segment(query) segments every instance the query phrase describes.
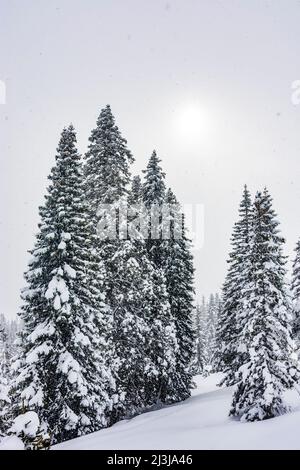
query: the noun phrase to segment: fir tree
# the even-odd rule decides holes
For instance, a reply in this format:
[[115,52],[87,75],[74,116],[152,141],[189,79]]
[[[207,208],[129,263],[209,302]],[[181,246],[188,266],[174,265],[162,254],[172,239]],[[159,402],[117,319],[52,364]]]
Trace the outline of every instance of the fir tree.
[[147,248],[149,256],[154,265],[159,268],[163,266],[166,254],[165,252],[166,244],[162,236],[162,210],[166,197],[165,175],[160,165],[161,161],[158,156],[155,150],[154,150],[148,162],[146,170],[144,170],[145,178],[143,186],[143,201],[147,210],[150,211],[150,215],[149,232],[147,240]]
[[248,353],[236,374],[237,384],[234,394],[230,415],[239,417],[245,421],[253,421],[267,419],[284,413],[287,409],[281,396],[284,390],[293,386],[299,375],[291,359],[293,345],[290,335],[290,319],[289,305],[284,278],[286,272],[285,268],[286,260],[282,252],[284,240],[279,233],[277,217],[272,207],[272,200],[266,189],[263,193],[257,193],[254,204],[253,213],[250,260],[251,270],[251,277],[246,285],[242,286],[240,293],[244,306],[243,312],[237,320],[243,325],[241,340],[247,349]]
[[[235,384],[235,373],[239,367],[243,360],[244,351],[239,340],[242,327],[240,320],[241,316],[240,313],[243,308],[243,305],[240,293],[244,286],[248,282],[249,272],[249,265],[248,261],[250,248],[251,205],[251,200],[249,192],[245,185],[242,199],[239,210],[239,220],[235,223],[231,240],[232,248],[228,262],[229,266],[225,281],[223,288],[222,305],[222,310],[219,316],[217,330],[217,342],[219,350],[216,368],[224,372],[225,376],[221,383],[229,386]],[[239,322],[236,320],[239,315]]]
[[215,308],[215,319],[217,325],[219,320],[220,314],[222,310],[222,300],[219,294],[217,293],[216,293],[214,298]]
[[7,334],[3,325],[0,325],[0,437],[4,436],[9,426],[10,420],[10,406],[9,389],[10,367],[8,356],[7,343]]
[[[5,351],[6,363],[9,365],[17,352],[17,347],[16,343],[17,335],[21,328],[21,323],[14,319],[9,321],[4,314],[0,314],[0,328],[3,332],[3,335],[5,339],[3,345],[5,345]],[[8,373],[12,372],[11,371],[10,367],[8,366]]]
[[[127,233],[128,227],[123,215],[127,215],[128,203],[135,204],[140,202],[139,188],[140,182],[137,177],[134,181],[134,187],[129,192],[130,172],[130,165],[134,160],[127,146],[126,140],[121,135],[109,106],[101,111],[96,128],[92,131],[89,148],[86,155],[85,174],[86,195],[91,209],[90,213],[95,227],[98,229],[98,250],[105,263],[106,271],[105,285],[107,302],[113,313],[112,341],[113,345],[112,355],[113,373],[116,380],[117,393],[115,397],[111,423],[139,412],[149,404],[149,390],[146,390],[146,384],[157,376],[156,367],[152,360],[149,349],[150,337],[149,329],[154,327],[151,323],[151,310],[153,291],[152,278],[156,275],[148,258],[144,241],[138,231],[135,237]],[[106,236],[104,229],[107,221],[115,221],[116,231],[110,236]]]
[[145,251],[141,250],[137,251],[138,245],[130,240],[123,240],[122,249],[117,251],[118,261],[115,268],[115,279],[116,283],[114,291],[115,300],[113,304],[114,321],[113,338],[115,355],[115,372],[118,396],[114,406],[112,421],[130,417],[140,412],[147,406],[147,396],[146,383],[148,378],[156,374],[147,350],[150,334],[150,305],[152,298],[152,280],[153,272]]
[[211,373],[215,371],[216,351],[216,335],[217,313],[217,307],[215,299],[215,295],[211,294],[209,300],[207,308],[206,324],[205,333],[205,353],[206,365],[205,369],[207,374]]
[[143,171],[145,175],[145,182],[143,188],[143,197],[145,204],[156,204],[160,205],[164,204],[165,200],[166,191],[165,178],[165,174],[162,170],[160,165],[161,161],[158,156],[156,151],[154,149],[148,162],[146,170]]
[[196,335],[195,344],[195,351],[193,364],[193,368],[192,368],[194,375],[203,373],[205,366],[207,362],[206,351],[206,341],[205,337],[206,331],[206,317],[207,319],[205,298],[203,296],[201,304],[197,304],[194,315],[195,335]]
[[115,122],[110,106],[108,104],[100,113],[94,131],[93,129],[89,139],[90,143],[85,157],[86,161],[84,169],[85,175],[85,183],[86,197],[89,203],[91,215],[95,218],[100,205],[105,204],[113,204],[122,197],[128,195],[130,179],[130,165],[134,160],[130,152],[127,147],[127,141],[122,136]]
[[10,360],[11,358],[9,354],[8,333],[6,325],[6,322],[1,322],[0,325],[0,375],[3,377],[8,377],[10,373]]
[[[92,132],[89,139],[90,143],[85,158],[84,175],[85,173],[85,192],[89,207],[91,219],[93,221],[94,227],[98,229],[98,246],[106,265],[106,287],[108,303],[113,304],[114,276],[114,271],[116,259],[116,252],[122,244],[119,239],[118,215],[120,207],[125,207],[127,198],[129,193],[130,173],[130,164],[134,161],[130,152],[127,148],[127,142],[122,136],[117,126],[109,104],[101,111],[97,120],[96,127]],[[116,217],[116,232],[107,237],[102,235],[103,224],[106,220],[111,221],[110,217],[112,218]]]
[[166,285],[171,311],[171,315],[175,323],[178,350],[176,358],[176,372],[177,378],[176,391],[178,401],[183,400],[190,396],[190,391],[192,387],[192,380],[191,367],[193,358],[195,334],[192,316],[193,308],[193,293],[194,295],[193,282],[194,271],[193,264],[193,258],[191,254],[190,243],[186,235],[186,229],[184,223],[184,218],[179,203],[170,188],[167,192],[165,201],[169,212],[168,222],[169,226],[169,238],[166,242],[164,265],[164,269],[166,278]]
[[164,178],[166,177],[160,166],[160,161],[155,151],[154,151],[151,156],[145,171],[145,180],[143,186],[143,202],[146,208],[151,215],[146,245],[148,256],[154,267],[154,274],[153,283],[154,295],[151,307],[151,321],[152,325],[148,345],[148,350],[153,364],[157,373],[147,384],[148,394],[148,403],[155,403],[160,401],[166,403],[171,403],[178,400],[178,390],[183,387],[178,385],[181,380],[177,368],[178,341],[177,343],[175,320],[171,311],[167,289],[167,282],[165,269],[166,251],[166,240],[163,239],[163,229],[162,210],[166,195]]
[[196,339],[195,347],[196,351],[196,358],[193,364],[193,369],[194,373],[206,375],[217,371],[216,362],[218,359],[218,348],[216,336],[216,330],[218,322],[218,318],[221,306],[220,302],[220,298],[218,294],[211,294],[207,302],[204,296],[200,305],[198,304],[196,308],[194,322],[195,325]]
[[292,287],[293,305],[293,311],[294,315],[293,322],[293,335],[296,341],[298,349],[299,348],[300,338],[300,239],[297,243],[295,250],[296,254],[295,258],[293,262],[292,282],[291,289]]
[[[114,420],[116,421],[124,417],[131,417],[153,404],[149,385],[158,373],[148,348],[149,339],[153,328],[151,312],[152,306],[156,299],[154,283],[155,274],[153,266],[148,257],[143,236],[138,225],[136,230],[131,230],[128,234],[128,238],[122,241],[116,253],[118,257],[118,262],[116,266],[120,273],[115,279],[119,280],[118,289],[121,293],[118,316],[116,315],[114,334],[115,347],[118,364],[116,369],[118,378],[117,382],[118,386],[119,399],[114,408]],[[128,225],[132,224],[133,220],[140,215],[140,207],[142,195],[140,177],[134,177],[128,198],[129,207],[128,216]],[[117,289],[115,295],[117,300],[119,294]]]
[[215,295],[215,344],[214,365],[214,372],[220,372],[221,370],[222,358],[221,346],[219,343],[220,339],[218,336],[218,331],[220,330],[221,324],[221,315],[223,310],[222,299],[218,293],[216,294]]
[[76,148],[76,135],[72,125],[63,130],[57,151],[56,162],[49,177],[50,182],[44,206],[40,208],[40,225],[28,270],[25,275],[27,286],[22,293],[24,303],[21,315],[24,325],[21,337],[21,352],[16,365],[18,375],[13,386],[14,411],[16,415],[27,410],[36,411],[40,419],[42,428],[47,430],[52,436],[55,443],[91,432],[107,425],[107,416],[112,406],[108,392],[113,384],[105,361],[107,348],[106,339],[106,329],[110,319],[103,303],[102,280],[104,273],[101,262],[95,250],[94,233],[90,223],[85,202],[81,160]]

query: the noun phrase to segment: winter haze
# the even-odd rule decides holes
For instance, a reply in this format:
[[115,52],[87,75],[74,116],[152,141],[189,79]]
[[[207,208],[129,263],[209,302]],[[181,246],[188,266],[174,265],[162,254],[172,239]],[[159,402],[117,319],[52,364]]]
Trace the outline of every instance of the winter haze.
[[[38,206],[42,201],[61,130],[72,121],[77,131],[80,151],[85,152],[89,136],[101,108],[109,103],[119,126],[136,160],[135,169],[139,173],[145,166],[154,147],[157,151],[167,174],[167,183],[175,192],[182,203],[205,204],[205,244],[195,255],[197,296],[219,290],[224,278],[231,230],[236,219],[243,186],[247,182],[252,193],[266,185],[274,199],[274,208],[278,212],[283,234],[287,238],[286,253],[291,255],[300,232],[299,208],[300,144],[299,134],[300,106],[291,104],[292,83],[300,78],[300,2],[293,0],[270,1],[254,0],[247,2],[228,0],[144,1],[62,0],[58,1],[34,0],[0,0],[1,49],[0,78],[6,85],[6,104],[0,104],[1,214],[1,283],[0,312],[13,317],[19,309],[19,294],[28,257],[26,250],[31,249],[38,220]],[[185,122],[185,129],[180,128],[181,119],[188,108],[194,110],[195,122]]]

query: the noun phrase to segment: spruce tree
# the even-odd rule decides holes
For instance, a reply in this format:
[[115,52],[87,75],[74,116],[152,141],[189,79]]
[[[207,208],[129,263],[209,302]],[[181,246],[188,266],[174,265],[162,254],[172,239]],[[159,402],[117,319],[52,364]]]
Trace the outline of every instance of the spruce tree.
[[194,326],[196,338],[195,339],[195,349],[193,365],[192,369],[194,375],[203,373],[205,366],[207,362],[206,353],[206,340],[205,336],[206,332],[206,316],[207,318],[206,309],[206,304],[205,299],[203,296],[201,304],[197,304],[194,313]]
[[162,208],[166,201],[166,194],[165,175],[160,165],[161,161],[158,156],[155,150],[154,150],[148,162],[146,170],[144,170],[145,177],[143,187],[143,202],[146,208],[150,213],[149,234],[147,240],[147,248],[149,256],[151,260],[157,268],[161,268],[164,265],[166,253],[165,252],[166,244],[162,237]]
[[3,325],[0,324],[0,437],[5,435],[10,423],[10,407],[9,388],[10,370],[10,366],[8,358],[7,343],[7,333]]
[[206,319],[205,338],[206,346],[205,344],[206,358],[206,373],[208,374],[214,372],[216,368],[215,366],[216,356],[216,334],[217,312],[217,306],[215,301],[215,297],[212,293],[209,298],[209,302],[208,302]]
[[[116,317],[114,334],[116,355],[118,359],[117,376],[119,399],[114,408],[114,420],[133,416],[157,402],[152,395],[152,384],[159,372],[153,360],[149,347],[151,340],[151,331],[155,328],[152,321],[152,307],[156,304],[155,273],[154,267],[148,258],[145,241],[138,225],[134,230],[129,230],[127,240],[121,241],[120,246],[116,253],[118,260],[116,267],[120,272],[118,289],[122,291],[120,302],[119,313]],[[141,181],[139,177],[133,177],[132,186],[128,196],[128,229],[136,217],[140,217],[141,213],[142,191]],[[118,295],[116,290],[116,299]]]
[[267,419],[284,413],[286,409],[282,396],[284,390],[292,387],[299,376],[291,358],[293,345],[290,334],[290,307],[284,278],[286,273],[285,265],[286,261],[282,251],[284,240],[279,233],[277,217],[272,207],[272,200],[266,189],[263,193],[258,192],[255,198],[253,210],[250,260],[251,270],[251,276],[248,283],[240,288],[240,293],[244,307],[237,320],[243,325],[241,340],[247,349],[248,353],[236,374],[237,385],[234,394],[230,415],[239,417],[242,421],[253,421]]
[[217,325],[218,323],[219,317],[222,310],[222,300],[219,294],[217,292],[214,297],[215,309],[215,319]]
[[95,249],[94,232],[90,223],[85,202],[81,159],[76,148],[76,136],[73,125],[63,130],[56,154],[56,162],[49,177],[50,182],[44,204],[39,210],[41,220],[34,248],[31,252],[32,257],[25,275],[27,286],[22,292],[23,304],[21,316],[24,326],[21,336],[21,352],[16,363],[17,375],[12,391],[15,415],[29,410],[37,412],[43,429],[50,433],[55,443],[97,430],[107,425],[109,412],[111,407],[110,392],[113,383],[105,361],[107,352],[106,331],[110,318],[103,302],[102,281],[105,273],[101,261]]
[[9,354],[9,344],[8,339],[7,322],[0,322],[0,375],[3,377],[9,377],[10,373],[10,362],[11,358]]
[[9,321],[4,314],[0,314],[0,330],[4,331],[5,341],[5,354],[7,358],[7,363],[10,364],[13,357],[17,352],[17,346],[15,342],[17,337],[17,333],[21,330],[21,326],[20,322],[14,319]]
[[[229,386],[235,384],[235,373],[243,360],[242,356],[246,353],[239,339],[242,327],[240,320],[241,316],[240,313],[243,309],[243,301],[241,298],[240,293],[244,286],[248,281],[249,271],[250,231],[252,213],[250,193],[245,185],[239,209],[239,220],[235,223],[231,240],[232,249],[228,261],[229,267],[223,287],[222,304],[222,310],[219,316],[217,328],[217,336],[216,340],[219,348],[218,361],[216,368],[223,371],[225,375],[221,383]],[[239,316],[239,322],[236,320]]]
[[[100,112],[96,127],[92,132],[85,165],[85,180],[86,194],[90,209],[90,215],[98,234],[98,250],[105,264],[106,272],[105,288],[107,302],[113,314],[112,342],[113,344],[111,361],[117,389],[115,397],[111,423],[123,418],[132,416],[153,402],[149,398],[150,392],[147,388],[147,383],[157,376],[156,367],[152,360],[149,348],[151,342],[149,330],[157,326],[150,323],[153,291],[152,278],[157,275],[148,259],[144,241],[138,231],[134,237],[128,233],[127,214],[128,204],[138,204],[140,199],[138,178],[133,181],[135,185],[131,192],[129,187],[130,179],[130,165],[134,160],[127,146],[126,140],[121,135],[109,105]],[[116,229],[111,237],[104,232],[106,221],[114,221]],[[136,215],[130,214],[130,218]]]
[[184,222],[184,218],[179,204],[171,189],[168,189],[165,200],[168,212],[169,238],[165,242],[166,246],[165,251],[164,268],[166,279],[166,285],[171,311],[171,315],[175,323],[178,351],[176,357],[176,374],[178,378],[176,388],[177,397],[178,401],[183,400],[189,397],[193,382],[192,380],[191,367],[193,359],[194,349],[195,333],[192,316],[193,310],[193,297],[194,293],[193,284],[194,270],[190,242],[187,237]]
[[217,293],[218,294],[215,294],[215,344],[214,365],[214,372],[220,372],[221,370],[222,359],[221,346],[219,343],[220,339],[218,336],[218,332],[221,326],[221,316],[223,309],[221,296]]
[[291,290],[292,288],[293,306],[293,336],[295,339],[298,349],[300,344],[300,239],[297,243],[295,250],[296,254],[295,258],[293,262],[292,281]]
[[85,189],[91,215],[95,218],[100,205],[105,204],[113,204],[122,197],[128,195],[130,179],[130,165],[134,160],[132,155],[127,146],[127,141],[122,136],[118,128],[115,123],[115,119],[108,104],[101,112],[97,120],[95,129],[93,130],[89,139],[90,144],[87,152],[85,156],[86,161],[84,169],[85,177]]
[[148,345],[148,351],[157,373],[147,385],[149,395],[148,400],[149,404],[158,402],[169,403],[176,402],[179,398],[178,390],[184,389],[184,385],[179,385],[181,381],[180,374],[177,368],[178,341],[177,343],[175,320],[171,310],[167,288],[167,282],[165,268],[167,242],[163,238],[163,228],[162,211],[166,196],[165,182],[164,181],[165,175],[160,166],[160,161],[155,150],[151,156],[145,171],[144,169],[145,177],[143,188],[143,203],[146,209],[151,216],[146,244],[148,256],[154,268],[153,288],[154,296],[151,306],[151,321],[152,325]]

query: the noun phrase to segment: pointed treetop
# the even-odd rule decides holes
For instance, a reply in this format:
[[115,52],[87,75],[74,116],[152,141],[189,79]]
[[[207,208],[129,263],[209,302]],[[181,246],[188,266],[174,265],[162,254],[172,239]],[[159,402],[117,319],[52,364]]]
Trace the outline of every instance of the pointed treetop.
[[[108,103],[100,112],[96,122],[97,126],[96,129],[93,130],[89,140],[91,143],[95,143],[96,138],[108,138],[106,144],[109,144],[113,136],[115,141],[118,140],[119,145],[126,146],[127,142],[125,138],[121,136],[121,133],[118,127],[115,123],[115,118],[112,112],[111,108]],[[126,148],[130,162],[133,162],[134,160],[130,152]]]
[[250,200],[251,195],[250,197],[250,192],[248,188],[247,184],[244,185],[244,189],[243,193],[244,199],[248,199],[249,198]]
[[[165,174],[159,164],[161,163],[161,159],[158,156],[156,150],[153,150],[147,166],[147,169],[150,168],[161,174],[164,179],[165,175]],[[145,173],[148,171],[146,170],[142,171]]]
[[274,210],[272,206],[272,202],[273,200],[266,187],[265,187],[263,191],[264,192],[258,191],[256,194],[254,202],[254,207],[256,211],[257,211],[260,218],[264,217],[262,216],[266,216],[271,219],[272,219],[272,225],[275,226],[279,225],[279,223],[276,219],[277,215]]
[[[115,124],[115,119],[112,113],[111,109],[109,105],[105,105],[107,106],[102,109],[101,110],[96,122],[97,126],[97,128],[101,128],[102,130],[115,128],[116,131],[118,131],[118,127]],[[93,141],[93,134],[94,134],[96,130],[95,129],[89,139],[92,143]]]
[[154,150],[149,160],[146,170],[142,170],[145,175],[145,181],[143,191],[143,200],[147,207],[153,204],[163,204],[165,197],[166,188],[164,178],[165,180],[165,174],[162,170],[160,163],[161,161],[158,156],[155,150]]
[[61,134],[59,142],[59,146],[67,141],[76,143],[77,139],[76,136],[76,132],[74,127],[72,123],[68,126],[65,126],[62,131]]
[[[65,165],[64,160],[69,159],[79,161],[81,158],[76,146],[77,141],[76,132],[72,123],[68,127],[64,127],[62,131],[57,149],[57,153],[55,157],[58,167],[57,169],[53,168],[53,173],[56,174],[60,165],[60,164]],[[47,179],[52,179],[51,174]]]
[[166,195],[166,200],[167,204],[177,205],[179,204],[177,199],[174,193],[171,188],[168,188]]
[[254,238],[256,237],[262,245],[264,250],[268,250],[273,254],[274,260],[278,255],[279,264],[284,264],[287,257],[282,254],[282,246],[286,240],[282,237],[280,229],[278,228],[279,224],[275,210],[273,209],[272,198],[266,188],[265,188],[263,192],[258,191],[255,197],[254,205],[253,224]]
[[85,158],[86,195],[90,205],[91,211],[91,215],[96,214],[100,204],[110,204],[114,203],[124,196],[128,194],[128,185],[130,182],[130,164],[135,160],[127,147],[127,141],[122,136],[117,126],[109,104],[103,109],[102,109],[98,118],[96,128],[93,130],[89,139],[90,143]]
[[247,248],[250,238],[250,225],[252,213],[252,202],[250,193],[246,185],[244,185],[241,202],[240,202],[238,211],[239,213],[239,219],[235,222],[231,239],[232,250],[229,256],[231,260],[235,263],[236,256],[241,254],[241,252],[247,255],[248,253],[248,248]]
[[244,186],[242,198],[240,206],[242,208],[246,206],[248,207],[249,206],[250,208],[251,202],[251,195],[249,190],[248,189],[247,185],[245,184]]

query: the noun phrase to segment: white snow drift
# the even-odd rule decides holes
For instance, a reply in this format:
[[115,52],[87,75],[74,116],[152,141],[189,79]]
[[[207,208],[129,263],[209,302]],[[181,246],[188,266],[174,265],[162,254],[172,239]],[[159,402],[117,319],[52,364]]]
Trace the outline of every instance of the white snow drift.
[[300,397],[296,391],[289,391],[286,395],[286,400],[291,407],[291,412],[279,417],[260,422],[244,423],[228,418],[228,414],[232,393],[232,388],[219,388],[215,385],[220,379],[220,374],[215,374],[205,379],[196,376],[197,389],[194,390],[191,398],[179,404],[144,414],[130,420],[124,420],[107,429],[54,446],[54,450],[67,449],[73,450],[88,449],[207,449],[300,449]]

